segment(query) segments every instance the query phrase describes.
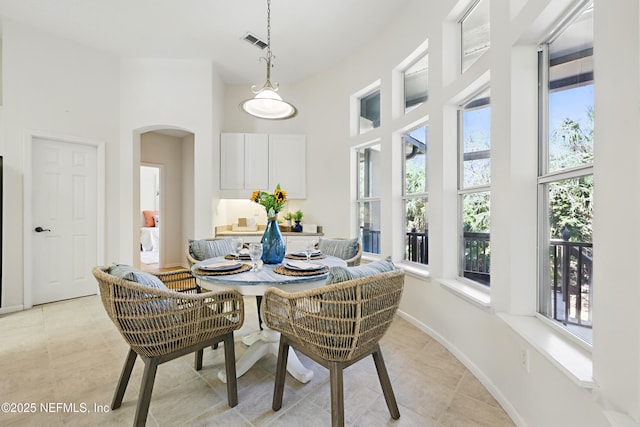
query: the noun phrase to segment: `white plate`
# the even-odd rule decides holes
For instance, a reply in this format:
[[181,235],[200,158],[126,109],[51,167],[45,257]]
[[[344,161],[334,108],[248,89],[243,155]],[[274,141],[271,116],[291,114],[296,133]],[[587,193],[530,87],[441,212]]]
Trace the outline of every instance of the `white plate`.
[[285,267],[293,270],[302,271],[315,271],[324,268],[324,265],[309,262],[298,260],[289,260],[285,263]]
[[200,269],[206,271],[227,271],[236,269],[240,267],[241,263],[234,261],[220,261],[218,262],[213,262],[205,264],[199,266]]
[[[303,251],[295,251],[297,252],[293,252],[293,255],[297,256],[306,257],[306,253]],[[313,252],[312,251],[311,257],[317,257],[322,255],[322,252],[318,250],[317,250]]]

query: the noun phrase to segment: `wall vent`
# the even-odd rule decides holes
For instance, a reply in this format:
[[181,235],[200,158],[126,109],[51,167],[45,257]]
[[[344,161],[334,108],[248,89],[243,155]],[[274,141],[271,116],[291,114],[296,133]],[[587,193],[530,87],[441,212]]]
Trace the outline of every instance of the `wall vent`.
[[253,34],[251,33],[247,33],[242,39],[253,45],[261,49],[265,49],[267,47],[267,43],[263,41]]

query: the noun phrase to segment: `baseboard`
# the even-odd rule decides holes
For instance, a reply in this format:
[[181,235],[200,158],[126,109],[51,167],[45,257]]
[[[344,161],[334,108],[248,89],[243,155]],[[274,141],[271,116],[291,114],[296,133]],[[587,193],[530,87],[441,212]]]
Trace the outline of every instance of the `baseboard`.
[[24,306],[22,305],[13,305],[15,306],[4,307],[0,308],[0,315],[5,314],[16,312],[24,310]]
[[445,338],[423,323],[414,317],[401,310],[398,310],[398,315],[437,341],[455,356],[481,383],[498,402],[516,425],[521,427],[525,427],[528,425],[512,404],[483,372],[463,353],[455,346]]

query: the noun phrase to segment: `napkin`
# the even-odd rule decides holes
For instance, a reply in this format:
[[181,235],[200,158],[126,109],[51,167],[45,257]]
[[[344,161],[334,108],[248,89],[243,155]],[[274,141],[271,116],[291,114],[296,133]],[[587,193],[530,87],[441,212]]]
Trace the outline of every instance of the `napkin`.
[[287,264],[296,268],[303,270],[315,270],[320,267],[322,267],[317,264],[299,260],[289,260],[291,261],[287,261]]
[[236,266],[240,264],[236,261],[231,260],[229,261],[220,261],[212,262],[205,264],[201,265],[201,268],[206,269],[217,269]]

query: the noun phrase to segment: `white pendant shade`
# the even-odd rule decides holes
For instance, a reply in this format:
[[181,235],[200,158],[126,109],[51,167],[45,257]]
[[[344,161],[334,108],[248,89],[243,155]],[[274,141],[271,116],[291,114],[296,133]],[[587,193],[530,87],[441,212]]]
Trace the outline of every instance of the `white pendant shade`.
[[298,113],[295,107],[282,99],[275,91],[267,87],[265,87],[258,92],[255,97],[244,101],[240,105],[241,109],[253,116],[265,119],[287,119],[293,117]]
[[240,108],[247,113],[257,118],[277,120],[282,119],[287,119],[293,117],[297,114],[296,108],[291,104],[283,100],[276,92],[278,88],[277,82],[274,86],[271,82],[271,72],[273,55],[271,51],[270,22],[270,0],[267,0],[267,32],[268,36],[267,43],[267,56],[260,59],[266,62],[266,81],[262,88],[257,91],[253,85],[252,89],[255,94],[254,98],[243,101],[240,105]]

